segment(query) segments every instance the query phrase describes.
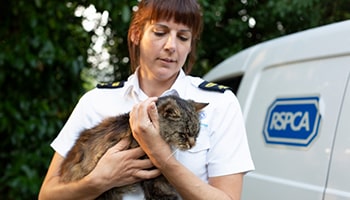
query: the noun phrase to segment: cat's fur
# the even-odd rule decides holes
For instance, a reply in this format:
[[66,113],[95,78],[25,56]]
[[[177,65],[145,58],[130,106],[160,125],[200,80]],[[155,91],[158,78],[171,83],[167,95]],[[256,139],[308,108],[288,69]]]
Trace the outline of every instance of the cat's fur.
[[[123,138],[130,137],[132,141],[130,148],[138,146],[137,142],[133,139],[129,123],[129,113],[113,117],[109,117],[96,126],[90,129],[83,131],[72,148],[67,155],[61,166],[60,173],[60,181],[67,183],[68,182],[79,180],[91,172],[95,167],[100,158],[104,155],[106,151],[117,143]],[[199,122],[198,111],[208,104],[202,103],[198,103],[191,100],[184,100],[176,96],[159,97],[156,104],[159,115],[160,134],[165,141],[172,146],[182,150],[187,150],[194,146],[196,138],[199,132],[200,126]],[[162,200],[178,199],[176,192],[163,176],[158,176],[160,177],[140,182],[147,200],[153,199]],[[134,185],[115,188],[107,191],[96,199],[122,199],[122,195],[133,190]]]

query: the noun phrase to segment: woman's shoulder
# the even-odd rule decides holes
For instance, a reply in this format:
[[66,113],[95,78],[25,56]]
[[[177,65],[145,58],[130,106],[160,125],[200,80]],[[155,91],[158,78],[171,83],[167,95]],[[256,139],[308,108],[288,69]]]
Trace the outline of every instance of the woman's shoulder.
[[123,88],[124,86],[125,81],[114,81],[112,82],[101,82],[96,85],[96,88],[101,89],[114,89]]
[[237,98],[233,92],[232,92],[231,88],[217,83],[208,81],[198,77],[189,77],[191,81],[191,87],[186,88],[186,97],[187,99],[191,99],[198,102],[202,102],[209,103],[209,107],[217,109],[225,109],[229,106],[239,107],[239,103]]
[[122,97],[125,92],[125,87],[124,81],[117,81],[115,82],[102,82],[97,84],[96,87],[84,93],[80,99],[80,101],[87,101],[89,102],[93,101],[98,102],[108,101],[108,99],[120,99],[117,97]]
[[194,77],[190,76],[188,77],[190,80],[192,88],[195,92],[195,93],[202,94],[205,96],[211,97],[214,98],[218,98],[226,96],[235,96],[232,91],[230,87],[213,82],[208,81],[203,79],[199,77]]

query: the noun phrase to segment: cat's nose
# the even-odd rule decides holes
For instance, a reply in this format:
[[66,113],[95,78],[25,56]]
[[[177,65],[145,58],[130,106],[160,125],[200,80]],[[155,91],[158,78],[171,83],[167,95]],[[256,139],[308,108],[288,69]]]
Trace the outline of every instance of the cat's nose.
[[189,142],[188,145],[189,143],[189,148],[192,148],[195,144],[196,140],[195,142],[195,138],[189,138]]

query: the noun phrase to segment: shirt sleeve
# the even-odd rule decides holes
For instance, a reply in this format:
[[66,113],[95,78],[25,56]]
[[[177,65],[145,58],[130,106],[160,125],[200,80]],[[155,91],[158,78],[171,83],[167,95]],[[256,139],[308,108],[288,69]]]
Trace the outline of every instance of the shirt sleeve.
[[68,152],[72,147],[82,131],[88,128],[91,128],[93,124],[93,118],[91,112],[89,114],[89,110],[91,110],[91,106],[89,106],[89,99],[88,94],[85,94],[79,101],[65,124],[58,135],[51,144],[51,147],[58,153],[62,156],[65,157]]
[[255,169],[251,157],[247,139],[245,125],[240,106],[238,101],[234,94],[230,91],[226,91],[223,100],[217,102],[217,106],[212,114],[214,116],[211,128],[210,141],[210,148],[208,154],[208,173],[209,177],[219,176],[238,173],[247,172]]

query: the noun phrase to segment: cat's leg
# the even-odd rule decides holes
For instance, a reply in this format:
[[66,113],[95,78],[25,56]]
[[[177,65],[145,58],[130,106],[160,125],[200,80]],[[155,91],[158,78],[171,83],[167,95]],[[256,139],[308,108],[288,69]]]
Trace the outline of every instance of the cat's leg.
[[178,200],[177,192],[176,191],[170,183],[168,182],[164,176],[159,176],[159,177],[141,182],[141,185],[144,192],[145,198],[147,200]]
[[122,195],[123,197],[123,191],[119,190],[119,188],[113,188],[107,191],[102,194],[97,198],[94,200],[121,200],[123,199]]
[[136,185],[137,184],[133,184],[129,185],[120,187],[113,188],[105,192],[99,196],[96,200],[121,200],[123,199],[123,195],[131,192],[135,191]]

